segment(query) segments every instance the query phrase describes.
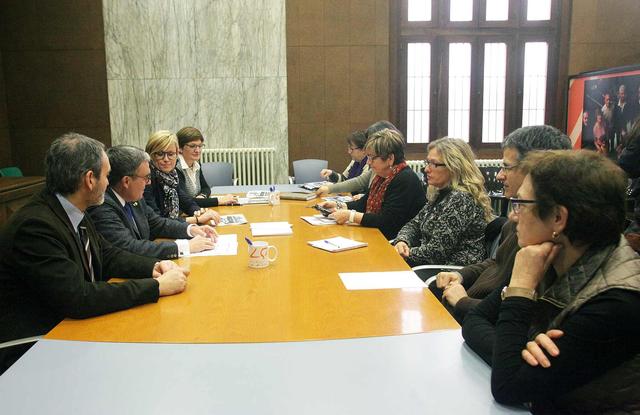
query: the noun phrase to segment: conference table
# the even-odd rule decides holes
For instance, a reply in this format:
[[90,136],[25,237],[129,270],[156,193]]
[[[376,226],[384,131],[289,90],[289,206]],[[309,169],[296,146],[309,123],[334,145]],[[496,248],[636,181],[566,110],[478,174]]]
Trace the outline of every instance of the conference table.
[[[419,413],[515,413],[523,409],[501,406],[490,397],[489,367],[463,344],[459,326],[427,288],[415,288],[348,291],[337,274],[347,272],[402,271],[410,268],[377,229],[346,225],[313,226],[299,218],[318,213],[309,206],[318,201],[283,201],[279,204],[216,207],[220,214],[242,213],[250,222],[287,221],[292,224],[293,235],[253,238],[248,224],[218,227],[218,234],[237,234],[238,252],[235,256],[185,257],[176,261],[190,271],[187,289],[181,294],[162,298],[156,303],[84,320],[67,319],[61,322],[0,378],[0,407],[7,413],[240,413]],[[245,237],[267,241],[279,249],[278,259],[263,269],[249,268]],[[332,253],[309,246],[308,241],[340,236],[369,243],[365,248]],[[214,188],[218,194],[244,192],[246,187]],[[283,185],[277,189],[287,191],[299,188]]]

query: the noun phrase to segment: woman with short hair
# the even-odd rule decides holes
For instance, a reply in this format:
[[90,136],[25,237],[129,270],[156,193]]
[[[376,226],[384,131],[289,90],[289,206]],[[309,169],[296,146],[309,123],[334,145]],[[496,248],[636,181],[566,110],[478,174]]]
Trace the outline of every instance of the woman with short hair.
[[465,265],[480,262],[485,258],[484,235],[486,226],[493,216],[489,198],[484,189],[484,179],[475,162],[473,153],[469,145],[460,139],[442,138],[429,144],[426,164],[424,172],[428,183],[427,202],[420,212],[401,229],[396,239],[395,247],[398,253],[405,258],[411,266],[434,264]]
[[206,181],[199,162],[205,145],[203,134],[197,129],[193,127],[184,127],[176,133],[179,146],[179,154],[176,169],[179,179],[179,188],[186,194],[194,199],[195,203],[202,207],[209,207],[221,205],[228,205],[237,203],[237,197],[230,194],[217,197],[210,197],[211,193],[211,189]]
[[621,234],[625,223],[625,198],[626,180],[620,168],[605,157],[591,151],[554,151],[529,153],[521,167],[528,172],[515,198],[511,199],[511,220],[517,223],[517,239],[521,248],[516,255],[510,280],[504,289],[497,289],[466,315],[463,327],[463,335],[468,345],[492,366],[491,384],[494,398],[503,404],[528,404],[534,413],[640,413],[640,259]]
[[347,138],[347,151],[352,160],[343,172],[339,173],[329,169],[323,169],[320,173],[323,178],[334,183],[340,182],[357,177],[367,172],[369,169],[367,162],[367,158],[364,149],[367,139],[365,131],[359,130],[350,134]]
[[393,239],[401,227],[418,212],[425,202],[424,190],[418,176],[408,167],[404,157],[404,140],[399,132],[387,128],[372,135],[365,145],[365,152],[367,156],[370,170],[375,175],[371,185],[362,198],[348,203],[336,202],[324,202],[322,206],[333,211],[328,217],[335,219],[338,224],[355,223],[363,226],[379,228],[387,239]]
[[201,210],[194,200],[179,188],[179,179],[176,170],[176,162],[178,155],[178,141],[176,135],[169,131],[163,130],[152,133],[148,140],[145,150],[150,156],[151,181],[146,187],[144,193],[145,202],[160,216],[183,220],[180,215],[181,211],[187,215],[186,222],[196,224],[205,224],[211,221],[219,222],[220,217],[214,210]]

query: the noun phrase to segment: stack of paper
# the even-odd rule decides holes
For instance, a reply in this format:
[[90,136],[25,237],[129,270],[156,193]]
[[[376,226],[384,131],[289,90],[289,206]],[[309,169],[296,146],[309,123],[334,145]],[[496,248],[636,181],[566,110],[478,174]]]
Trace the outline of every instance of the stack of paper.
[[325,217],[321,214],[316,214],[318,215],[308,216],[301,216],[301,219],[305,220],[307,222],[312,225],[318,226],[323,225],[335,225],[336,223],[335,219]]
[[221,218],[220,223],[217,225],[219,226],[234,225],[245,224],[248,222],[246,218],[243,214],[235,214],[233,215],[222,215]]
[[280,198],[284,200],[297,200],[308,201],[316,198],[316,194],[312,192],[305,192],[299,191],[301,192],[284,192],[280,193]]
[[256,222],[250,224],[251,230],[254,237],[258,236],[281,235],[289,235],[293,233],[291,224],[287,222]]
[[238,198],[238,202],[240,205],[253,204],[269,204],[269,191],[250,191],[246,193],[246,197],[242,198],[242,197]]
[[350,273],[338,273],[346,289],[351,290],[384,289],[399,288],[426,288],[425,283],[412,271],[393,271],[389,272],[372,272]]
[[218,235],[218,239],[215,245],[214,249],[191,254],[192,257],[199,256],[222,256],[237,255],[237,246],[238,248],[237,235],[235,234],[227,234],[223,235]]
[[368,246],[367,242],[361,242],[339,236],[337,237],[329,238],[324,240],[310,241],[308,242],[311,246],[331,252],[337,252],[359,248]]
[[322,197],[323,200],[328,201],[340,202],[347,203],[353,201],[353,197],[349,196],[325,196],[327,197]]

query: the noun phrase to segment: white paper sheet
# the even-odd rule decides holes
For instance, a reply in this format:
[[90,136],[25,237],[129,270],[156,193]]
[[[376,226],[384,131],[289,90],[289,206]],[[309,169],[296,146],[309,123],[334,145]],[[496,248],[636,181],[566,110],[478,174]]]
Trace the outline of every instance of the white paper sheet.
[[251,229],[253,237],[258,236],[281,235],[289,235],[293,233],[292,228],[290,223],[286,222],[255,222],[250,224]]
[[425,283],[412,271],[392,271],[388,272],[372,272],[350,273],[338,273],[344,285],[347,290],[389,289],[398,288],[426,288]]
[[192,253],[190,256],[192,257],[205,256],[226,256],[237,255],[238,242],[237,241],[237,234],[225,234],[223,235],[219,235],[214,249],[197,253]]
[[316,214],[318,215],[308,216],[301,216],[301,220],[302,219],[310,224],[315,226],[330,225],[335,225],[337,222],[333,219],[326,217],[325,217],[321,214]]

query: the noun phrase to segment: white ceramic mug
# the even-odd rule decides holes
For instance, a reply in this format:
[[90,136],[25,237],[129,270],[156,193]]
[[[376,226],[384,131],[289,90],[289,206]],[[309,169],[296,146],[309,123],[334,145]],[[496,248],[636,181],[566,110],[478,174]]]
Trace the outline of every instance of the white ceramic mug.
[[[253,244],[248,246],[248,255],[249,253],[248,263],[249,267],[256,268],[262,268],[267,267],[270,263],[275,261],[278,255],[278,251],[276,247],[271,245],[264,241],[253,241]],[[273,250],[274,254],[273,257],[269,256],[269,250]]]

